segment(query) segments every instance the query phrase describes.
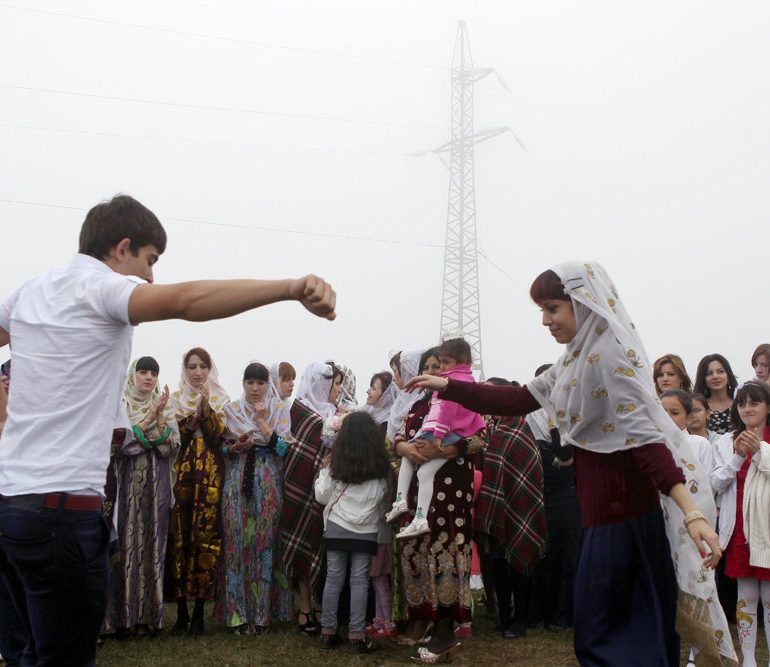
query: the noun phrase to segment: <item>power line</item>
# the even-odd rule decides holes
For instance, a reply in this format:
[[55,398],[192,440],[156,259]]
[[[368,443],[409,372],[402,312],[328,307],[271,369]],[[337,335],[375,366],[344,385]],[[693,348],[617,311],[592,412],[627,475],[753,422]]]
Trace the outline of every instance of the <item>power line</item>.
[[[343,240],[350,240],[374,243],[433,248],[444,248],[443,244],[438,244],[391,239],[385,239],[355,235],[320,232],[316,232],[286,228],[239,224],[193,218],[168,216],[160,215],[163,220],[221,227],[225,227],[255,231],[264,231]],[[10,204],[71,210],[84,212],[90,208],[54,203],[0,198],[0,202]]]
[[125,133],[107,131],[46,127],[0,122],[0,127],[27,130],[82,135],[103,136],[120,138],[189,143],[275,150],[286,150],[356,154],[367,155],[376,155],[392,157],[408,157],[408,153],[325,147],[298,146],[217,140],[181,137],[171,137]]
[[181,108],[210,111],[242,113],[293,119],[330,121],[360,124],[421,129],[435,129],[446,130],[448,126],[439,126],[359,119],[325,115],[267,111],[252,108],[217,106],[177,102],[144,98],[135,98],[59,89],[40,88],[0,82],[0,88],[40,93],[71,96],[102,100],[159,105]]
[[447,71],[448,67],[438,65],[393,59],[389,59],[332,51],[305,48],[211,34],[165,27],[161,27],[116,20],[67,13],[0,3],[0,8],[89,22],[120,26],[135,29],[147,30],[178,35],[266,48],[270,48],[307,54],[349,59],[393,65]]

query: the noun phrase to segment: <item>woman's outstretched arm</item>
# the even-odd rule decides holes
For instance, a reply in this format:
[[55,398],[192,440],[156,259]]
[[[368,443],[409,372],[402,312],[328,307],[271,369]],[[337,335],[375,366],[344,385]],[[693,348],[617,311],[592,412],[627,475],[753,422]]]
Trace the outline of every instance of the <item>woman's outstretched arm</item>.
[[483,414],[499,416],[516,416],[528,414],[540,408],[539,404],[526,387],[501,386],[480,384],[459,381],[428,375],[421,375],[408,382],[404,389],[410,390],[416,387],[422,387],[438,391],[442,399],[459,403],[468,409]]

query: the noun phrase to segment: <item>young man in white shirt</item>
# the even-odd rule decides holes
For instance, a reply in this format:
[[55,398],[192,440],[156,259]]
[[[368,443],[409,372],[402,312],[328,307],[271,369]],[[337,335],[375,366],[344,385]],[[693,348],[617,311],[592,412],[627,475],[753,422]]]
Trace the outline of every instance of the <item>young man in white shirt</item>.
[[[112,429],[119,409],[123,381],[129,360],[133,326],[143,322],[176,319],[203,321],[227,317],[277,301],[297,300],[314,315],[334,320],[336,295],[329,285],[316,276],[276,281],[242,280],[200,281],[166,285],[153,285],[153,266],[165,249],[166,235],[156,215],[131,197],[120,195],[89,210],[81,230],[79,253],[68,268],[51,271],[28,282],[0,303],[0,346],[12,345],[15,390],[10,393],[7,420],[0,445],[0,573],[12,568],[24,585],[31,633],[39,665],[89,665],[95,663],[95,649],[106,606],[108,532],[100,511]],[[49,390],[55,378],[56,391]]]

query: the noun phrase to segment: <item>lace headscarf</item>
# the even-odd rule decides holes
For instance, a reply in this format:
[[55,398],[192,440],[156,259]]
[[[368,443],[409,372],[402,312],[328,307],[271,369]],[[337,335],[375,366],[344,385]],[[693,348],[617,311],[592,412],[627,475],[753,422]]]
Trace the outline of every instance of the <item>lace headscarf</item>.
[[339,370],[342,374],[341,393],[338,403],[339,408],[345,411],[354,411],[358,408],[358,404],[356,396],[356,379],[355,375],[350,368],[342,364],[330,361],[326,361],[330,364],[333,363]]
[[329,401],[329,397],[333,380],[333,369],[328,363],[312,362],[304,371],[298,387],[296,399],[323,419],[327,419],[335,415],[338,407]]

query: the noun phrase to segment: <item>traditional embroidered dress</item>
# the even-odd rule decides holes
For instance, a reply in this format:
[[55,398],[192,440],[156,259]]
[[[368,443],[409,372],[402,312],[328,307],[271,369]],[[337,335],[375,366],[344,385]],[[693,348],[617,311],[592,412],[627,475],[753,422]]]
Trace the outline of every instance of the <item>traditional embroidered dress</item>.
[[[429,515],[430,533],[415,539],[401,541],[401,565],[403,590],[408,608],[408,619],[436,620],[449,617],[458,623],[470,622],[471,618],[471,597],[470,578],[472,547],[472,531],[471,514],[473,494],[473,469],[468,456],[446,461],[435,481]],[[429,411],[430,399],[429,395],[414,402],[405,418],[402,430],[396,437],[396,442],[409,439],[416,435]],[[412,481],[408,499],[409,511],[401,521],[405,524],[412,520],[416,507],[418,486],[416,476]]]
[[248,623],[265,627],[276,621],[283,621],[292,619],[291,594],[282,567],[279,545],[279,525],[283,503],[282,481],[283,471],[283,457],[287,445],[283,438],[289,438],[290,420],[288,407],[280,398],[276,387],[271,382],[266,399],[268,413],[266,420],[273,429],[273,437],[268,443],[258,428],[255,407],[246,401],[245,395],[225,408],[226,429],[225,442],[231,443],[243,435],[253,432],[257,443],[246,452],[226,454],[226,470],[222,502],[222,517],[225,557],[223,572],[223,588],[214,614],[229,626],[236,627]]
[[[116,454],[118,483],[117,520],[120,561],[116,569],[114,585],[115,602],[112,621],[112,627],[129,629],[140,624],[158,629],[163,627],[163,579],[172,495],[171,463],[179,446],[180,436],[172,405],[166,405],[165,414],[169,435],[164,441],[148,450],[133,437],[118,449]],[[142,422],[160,393],[158,385],[151,393],[143,394],[136,388],[136,361],[133,361],[128,374],[123,399],[131,425],[136,425]],[[161,439],[163,435],[154,421],[144,433],[148,441]]]
[[309,581],[312,594],[320,601],[322,592],[323,574],[325,570],[323,539],[323,508],[314,498],[313,482],[328,451],[323,445],[321,438],[324,420],[333,417],[338,409],[328,401],[332,383],[332,368],[327,364],[313,363],[303,373],[296,399],[291,408],[291,434],[294,441],[289,445],[284,462],[284,501],[280,524],[281,540],[285,573],[290,580],[305,579]]
[[180,389],[172,396],[181,435],[181,446],[174,468],[176,475],[174,490],[175,503],[171,518],[171,564],[175,598],[214,598],[218,563],[222,546],[220,519],[221,494],[224,474],[221,450],[221,441],[225,427],[222,412],[229,400],[225,391],[219,384],[216,368],[212,366],[208,381],[210,410],[205,418],[199,420],[195,414],[202,395],[187,381],[183,368]]

